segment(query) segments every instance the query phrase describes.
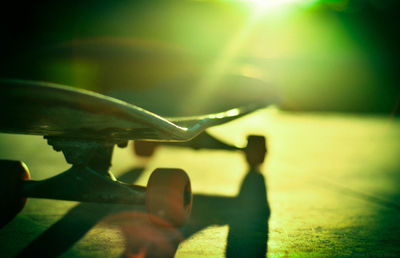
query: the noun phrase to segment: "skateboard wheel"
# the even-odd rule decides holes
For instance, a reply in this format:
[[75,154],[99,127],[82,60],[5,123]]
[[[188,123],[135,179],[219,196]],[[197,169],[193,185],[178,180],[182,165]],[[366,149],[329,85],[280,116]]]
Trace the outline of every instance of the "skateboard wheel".
[[30,175],[29,171],[27,167],[24,163],[20,161],[0,160],[0,171],[1,175],[0,186],[0,206],[2,211],[1,215],[0,226],[1,227],[8,223],[10,221],[22,210],[26,203],[27,199],[21,196],[21,189],[22,181],[30,179]]
[[267,152],[266,142],[266,138],[263,136],[255,135],[251,135],[249,136],[248,137],[248,142],[246,147],[244,150],[246,157],[246,159],[250,167],[255,167],[263,163],[265,159],[265,156]]
[[146,207],[150,220],[154,223],[163,226],[173,226],[177,227],[182,226],[189,216],[192,208],[192,196],[190,180],[187,174],[181,169],[163,169],[156,169],[152,174],[149,179],[146,191]]
[[156,142],[144,141],[134,141],[133,147],[135,154],[141,157],[150,157],[154,154],[156,147],[157,149],[157,144]]

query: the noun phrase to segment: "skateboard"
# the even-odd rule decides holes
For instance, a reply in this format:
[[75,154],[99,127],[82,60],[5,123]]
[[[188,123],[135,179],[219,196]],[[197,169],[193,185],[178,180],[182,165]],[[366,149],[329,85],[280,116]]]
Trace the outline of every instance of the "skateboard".
[[[2,175],[0,191],[0,206],[2,210],[0,225],[5,225],[21,211],[29,197],[88,202],[101,202],[127,204],[145,204],[150,220],[159,225],[177,227],[182,226],[190,214],[192,203],[191,181],[184,170],[173,168],[159,168],[152,173],[146,187],[127,184],[117,181],[110,171],[113,146],[126,147],[129,140],[144,142],[187,142],[199,135],[207,128],[233,120],[263,107],[259,104],[229,110],[224,112],[192,117],[174,117],[167,119],[132,104],[94,92],[51,83],[21,80],[2,80],[0,82],[0,132],[43,136],[55,151],[61,151],[71,168],[53,177],[40,181],[30,180],[30,174],[26,165],[20,161],[0,160],[0,171]],[[261,148],[257,137],[249,137],[248,152],[254,157],[252,163],[262,163],[265,151],[258,157],[252,154]]]

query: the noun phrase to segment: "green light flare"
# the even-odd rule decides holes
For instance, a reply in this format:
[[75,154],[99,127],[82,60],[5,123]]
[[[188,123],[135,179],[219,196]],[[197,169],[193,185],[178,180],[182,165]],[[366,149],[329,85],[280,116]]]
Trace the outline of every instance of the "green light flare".
[[[301,104],[308,103],[323,107],[326,101],[333,101],[314,97],[318,95],[331,95],[337,100],[348,95],[360,101],[377,80],[376,75],[371,66],[366,60],[366,54],[359,44],[361,39],[351,34],[345,24],[335,15],[312,8],[323,4],[334,9],[344,9],[349,1],[297,1],[293,0],[273,1],[255,1],[232,1],[232,3],[246,5],[252,8],[237,31],[221,50],[219,55],[207,70],[193,92],[193,96],[212,96],[220,81],[223,74],[235,72],[245,75],[249,74],[281,88],[289,101],[292,97]],[[246,59],[251,61],[240,61]],[[188,102],[182,105],[187,106]]]
[[349,33],[348,28],[335,16],[320,15],[307,13],[303,13],[295,16],[283,23],[277,23],[270,25],[264,21],[257,28],[251,38],[247,41],[248,45],[243,47],[245,52],[240,53],[244,56],[250,56],[252,60],[259,60],[258,65],[264,72],[264,79],[279,87],[287,99],[292,99],[301,106],[320,107],[336,105],[341,101],[345,103],[350,99],[357,102],[362,102],[379,83],[377,73],[368,59],[368,55],[365,51],[365,45],[371,43]]
[[232,5],[238,5],[247,9],[252,13],[267,13],[271,14],[276,13],[283,13],[291,10],[306,9],[316,7],[322,5],[328,6],[333,9],[340,10],[345,10],[348,6],[350,0],[200,0],[197,2],[219,2],[226,3]]
[[[213,96],[216,86],[220,83],[221,77],[224,73],[229,73],[229,70],[231,70],[233,61],[241,50],[244,43],[248,38],[253,29],[258,22],[261,17],[261,13],[250,17],[248,21],[243,25],[239,31],[225,47],[222,52],[212,65],[206,70],[199,83],[195,87],[192,92],[192,96]],[[183,101],[182,104],[183,109],[193,103],[194,97],[189,97],[187,102]],[[198,101],[194,104],[201,109],[202,105],[207,105],[207,103],[203,101]],[[189,99],[191,103],[188,103]]]
[[279,8],[290,8],[294,6],[310,6],[321,1],[317,0],[242,0],[238,2],[240,2],[245,3],[251,5],[256,9],[262,11],[266,11]]
[[[326,1],[272,1],[269,5],[253,1],[225,1],[211,0],[184,4],[173,7],[166,5],[159,9],[144,8],[137,11],[138,15],[131,15],[132,8],[121,7],[107,14],[106,20],[116,23],[100,23],[93,27],[97,34],[130,38],[137,37],[162,42],[178,46],[188,53],[187,61],[177,60],[169,49],[163,49],[159,52],[171,57],[165,63],[152,57],[159,55],[148,55],[144,58],[126,58],[120,54],[119,69],[99,69],[98,61],[80,64],[82,60],[70,60],[72,68],[65,64],[58,64],[51,67],[54,71],[54,78],[70,78],[65,84],[83,85],[90,84],[90,88],[102,83],[105,87],[119,85],[152,85],[156,83],[188,75],[194,78],[186,87],[192,88],[194,98],[188,97],[189,103],[181,102],[182,110],[190,106],[199,106],[192,101],[197,96],[203,96],[198,102],[204,102],[204,96],[213,96],[221,81],[221,76],[233,73],[263,80],[281,90],[289,102],[298,102],[300,108],[305,103],[309,109],[318,102],[317,109],[326,104],[358,100],[363,107],[362,98],[368,103],[382,82],[378,82],[377,61],[382,60],[383,44],[370,37],[367,30],[362,31],[357,24],[353,25],[332,9],[350,8],[349,1],[342,0]],[[127,53],[135,54],[136,47],[126,49]],[[109,55],[114,61],[111,67],[115,68],[116,55]],[[97,80],[99,74],[107,79]],[[108,47],[119,49],[117,44]],[[371,97],[360,96],[368,93]],[[257,4],[264,5],[261,9]],[[343,101],[342,97],[348,98]]]

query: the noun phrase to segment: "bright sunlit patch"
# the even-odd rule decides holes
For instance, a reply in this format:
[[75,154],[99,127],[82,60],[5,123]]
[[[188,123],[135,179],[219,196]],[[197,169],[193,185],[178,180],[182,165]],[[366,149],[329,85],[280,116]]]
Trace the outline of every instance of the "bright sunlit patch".
[[[264,13],[268,11],[275,11],[282,8],[285,9],[290,9],[293,7],[304,7],[311,6],[317,3],[321,2],[321,0],[227,0],[227,2],[236,2],[250,6],[251,8],[256,10],[256,13]],[[337,1],[341,1],[343,0],[339,0]]]
[[235,108],[237,109],[233,109],[226,112],[226,115],[229,116],[235,116],[239,114],[240,113],[239,109]]
[[214,118],[218,119],[221,119],[225,117],[229,117],[236,116],[240,114],[240,110],[236,108],[234,109],[232,109],[225,112],[212,115],[209,115],[209,118],[216,119]]
[[287,4],[291,4],[301,2],[310,2],[315,0],[243,0],[243,2],[248,2],[246,3],[252,4],[258,8],[266,10],[264,9],[267,9],[285,5]]

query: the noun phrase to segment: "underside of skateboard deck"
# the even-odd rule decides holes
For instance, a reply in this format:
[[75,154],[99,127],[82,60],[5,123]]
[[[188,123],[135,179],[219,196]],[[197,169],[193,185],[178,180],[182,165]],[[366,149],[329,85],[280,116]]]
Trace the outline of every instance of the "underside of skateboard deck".
[[[128,140],[163,141],[187,141],[198,135],[208,127],[235,119],[256,109],[255,105],[244,109],[234,109],[226,112],[198,117],[188,117],[174,118],[170,121],[133,105],[95,93],[57,85],[27,81],[3,80],[0,84],[1,121],[0,132],[42,135],[54,149],[63,153],[66,160],[73,167],[47,180],[37,181],[30,180],[29,170],[22,161],[0,160],[0,172],[3,178],[1,182],[1,208],[7,212],[2,214],[0,225],[5,225],[23,208],[28,197],[93,202],[101,202],[131,204],[145,204],[151,221],[163,226],[181,226],[189,216],[192,205],[192,195],[189,177],[183,170],[174,168],[164,168],[156,169],[151,176],[146,187],[127,184],[117,181],[110,171],[113,149],[115,145],[125,148]],[[264,137],[251,136],[247,146],[244,150],[250,167],[263,163],[266,150]],[[202,138],[210,140],[206,133]]]
[[142,108],[111,97],[88,91],[55,84],[41,82],[17,80],[0,80],[0,132],[53,136],[112,141],[116,143],[129,140],[164,141],[188,141],[209,127],[228,122],[265,106],[265,103],[249,105],[245,107],[232,109],[225,112],[192,117],[173,117],[168,120]]

